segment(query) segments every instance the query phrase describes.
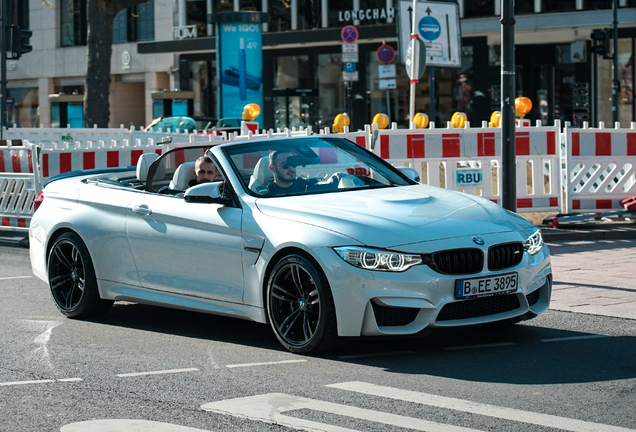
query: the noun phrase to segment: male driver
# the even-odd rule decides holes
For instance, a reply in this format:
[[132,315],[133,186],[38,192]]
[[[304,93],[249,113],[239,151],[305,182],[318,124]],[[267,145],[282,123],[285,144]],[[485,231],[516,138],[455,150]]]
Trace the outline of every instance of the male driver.
[[189,182],[189,187],[204,183],[216,181],[219,173],[217,168],[211,159],[207,156],[202,156],[197,159],[195,163],[194,174],[196,178]]
[[318,183],[318,179],[305,179],[296,177],[296,166],[292,163],[288,163],[288,158],[294,155],[290,152],[280,151],[273,150],[269,155],[269,159],[270,163],[269,168],[273,171],[274,181],[268,185],[269,189],[269,194],[276,195],[292,194],[305,192],[309,186],[320,184],[318,185],[338,184],[340,177],[339,173],[334,174],[329,181]]

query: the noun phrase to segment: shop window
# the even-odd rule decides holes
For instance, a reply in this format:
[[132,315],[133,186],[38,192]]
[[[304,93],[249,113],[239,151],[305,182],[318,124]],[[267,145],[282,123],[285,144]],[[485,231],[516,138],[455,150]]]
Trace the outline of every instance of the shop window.
[[196,26],[197,30],[197,37],[207,36],[207,0],[186,0],[185,6],[186,8],[186,26]]
[[342,77],[343,65],[341,59],[341,54],[321,54],[317,56],[318,58],[317,77],[319,84],[319,99],[317,128],[331,127],[335,116],[346,111],[346,89],[343,84]]
[[532,1],[523,1],[519,2],[515,2],[515,14],[527,14],[534,13],[534,2]]
[[61,46],[65,47],[69,46],[86,45],[87,35],[87,19],[86,8],[87,2],[80,0],[61,0],[60,4],[61,30]]
[[566,11],[576,10],[576,0],[544,0],[543,7],[543,12]]
[[610,9],[614,8],[613,7],[613,0],[585,0],[584,3],[584,8],[587,10]]
[[308,29],[317,28],[321,26],[321,2],[314,0],[298,0],[299,16],[299,29]]
[[39,116],[38,87],[26,87],[24,88],[9,88],[7,92],[7,100],[8,124],[15,124],[19,127],[37,127],[40,121]]
[[495,0],[477,0],[473,1],[464,1],[464,18],[470,18],[486,16],[490,16],[494,15],[495,11]]
[[291,56],[279,57],[275,59],[275,75],[274,80],[276,88],[314,88],[313,76],[312,72],[315,67],[309,63],[309,56]]
[[287,0],[270,0],[269,3],[269,10],[268,10],[270,19],[269,24],[269,32],[278,32],[291,30],[291,2]]
[[122,10],[116,16],[113,23],[113,42],[116,43],[154,40],[154,0],[150,0],[145,3]]

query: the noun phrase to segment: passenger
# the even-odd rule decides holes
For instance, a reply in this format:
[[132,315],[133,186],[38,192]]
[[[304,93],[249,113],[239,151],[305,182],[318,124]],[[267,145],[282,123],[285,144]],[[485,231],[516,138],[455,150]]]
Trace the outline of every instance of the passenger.
[[195,164],[194,173],[195,178],[189,182],[189,187],[191,187],[199,184],[217,181],[219,181],[222,179],[218,179],[219,175],[219,171],[213,161],[207,156],[202,156],[196,160]]
[[292,163],[288,163],[288,158],[294,155],[290,152],[280,151],[275,150],[270,152],[269,157],[270,164],[269,166],[273,173],[274,181],[268,185],[269,189],[268,195],[280,195],[300,193],[307,191],[308,187],[318,184],[323,185],[328,185],[337,184],[340,179],[340,174],[336,173],[327,181],[319,183],[317,179],[305,179],[296,177],[296,166]]

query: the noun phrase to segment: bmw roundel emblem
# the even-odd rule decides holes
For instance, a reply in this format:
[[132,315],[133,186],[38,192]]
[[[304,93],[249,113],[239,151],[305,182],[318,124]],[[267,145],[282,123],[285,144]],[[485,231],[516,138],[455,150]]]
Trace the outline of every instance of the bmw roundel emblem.
[[472,239],[474,243],[476,243],[478,245],[484,245],[484,240],[478,237],[473,237]]

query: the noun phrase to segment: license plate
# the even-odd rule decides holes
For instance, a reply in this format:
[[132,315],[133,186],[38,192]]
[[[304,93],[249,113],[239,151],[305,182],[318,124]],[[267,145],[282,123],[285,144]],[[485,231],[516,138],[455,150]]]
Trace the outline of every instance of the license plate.
[[482,297],[505,294],[516,291],[518,284],[518,277],[517,272],[495,276],[480,278],[457,280],[456,285],[455,297],[458,299]]

